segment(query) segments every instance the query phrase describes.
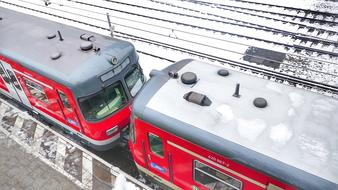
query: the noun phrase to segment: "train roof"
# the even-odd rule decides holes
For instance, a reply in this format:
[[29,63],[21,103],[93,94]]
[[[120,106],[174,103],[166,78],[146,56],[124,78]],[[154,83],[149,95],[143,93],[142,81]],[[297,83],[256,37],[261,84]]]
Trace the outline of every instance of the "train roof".
[[[161,71],[151,73],[152,77],[144,87],[135,100],[133,108],[134,114],[141,119],[175,135],[241,163],[302,189],[338,189],[338,100],[308,91],[230,70],[228,76],[221,76],[217,74],[221,67],[193,60],[183,60]],[[180,77],[187,72],[194,72],[197,76],[196,84],[183,84]],[[258,97],[263,97],[267,102],[267,106],[263,108],[256,107],[252,102]],[[192,91],[205,95],[207,98],[195,94],[191,95],[191,102],[186,100],[187,94]],[[233,96],[237,82],[240,83],[239,98]],[[175,79],[166,74],[170,71],[176,71],[179,77]],[[195,78],[189,73],[185,79],[186,83],[192,82]],[[261,98],[257,106],[265,106]]]
[[[112,56],[115,56],[120,64],[128,55],[131,62],[135,63],[138,58],[134,46],[129,42],[120,40],[90,32],[37,17],[17,12],[0,7],[0,41],[0,54],[22,65],[31,70],[73,89],[77,95],[87,95],[101,89],[102,83],[97,77],[112,69],[113,65],[111,63]],[[84,37],[94,36],[90,38],[94,48],[88,51],[81,50],[80,45],[84,47],[90,42],[79,38],[85,33]],[[57,57],[57,52],[61,53],[61,57],[54,60],[50,57],[54,56]],[[60,31],[63,41],[60,41],[57,31]],[[101,49],[98,51],[93,51],[97,48]],[[50,39],[47,38],[56,35]]]

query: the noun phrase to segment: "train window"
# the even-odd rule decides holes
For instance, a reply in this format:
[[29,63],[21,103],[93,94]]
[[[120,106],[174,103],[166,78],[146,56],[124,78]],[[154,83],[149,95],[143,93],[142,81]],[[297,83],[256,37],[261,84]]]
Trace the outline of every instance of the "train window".
[[8,83],[10,82],[10,80],[5,73],[2,67],[1,66],[1,62],[0,64],[0,75],[5,82]]
[[48,99],[46,95],[42,86],[36,83],[29,80],[25,79],[25,83],[31,95],[39,100],[43,101],[41,102],[49,103]]
[[143,85],[143,84],[145,81],[143,74],[140,69],[136,67],[133,71],[128,74],[125,79],[126,83],[131,95],[132,96],[134,97],[141,88]]
[[120,82],[119,82],[105,88],[97,93],[87,97],[79,98],[79,104],[82,112],[87,121],[96,121],[104,118],[110,115],[126,105],[128,104],[127,99],[122,86]]
[[163,143],[161,138],[153,134],[149,133],[148,136],[149,143],[150,147],[150,150],[155,154],[162,157],[164,156]]
[[58,90],[58,93],[64,107],[70,109],[71,109],[71,107],[69,103],[69,101],[66,95],[62,92]]
[[211,190],[241,190],[242,188],[242,182],[217,170],[206,165],[198,161],[194,161],[194,180],[199,183],[200,183],[206,187]]

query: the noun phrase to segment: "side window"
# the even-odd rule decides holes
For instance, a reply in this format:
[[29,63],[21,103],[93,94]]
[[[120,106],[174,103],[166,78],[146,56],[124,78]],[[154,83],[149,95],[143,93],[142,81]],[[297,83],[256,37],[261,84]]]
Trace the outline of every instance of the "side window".
[[71,107],[69,103],[69,101],[66,95],[62,92],[58,90],[58,93],[64,107],[68,109],[71,109]]
[[36,98],[42,101],[42,102],[49,103],[48,99],[46,95],[42,86],[36,83],[29,80],[25,79],[25,83],[31,95]]
[[0,75],[7,84],[8,82],[9,84],[10,80],[5,73],[1,65],[1,62],[0,65]]
[[194,180],[199,183],[211,190],[241,190],[242,188],[242,182],[217,170],[206,165],[198,161],[194,161]]
[[163,143],[162,139],[159,137],[153,134],[149,133],[148,136],[149,143],[151,152],[152,152],[157,155],[161,157],[163,157],[164,156]]
[[126,76],[125,79],[128,89],[129,90],[132,97],[134,97],[137,93],[142,87],[145,81],[144,77],[140,69],[138,68],[136,68]]

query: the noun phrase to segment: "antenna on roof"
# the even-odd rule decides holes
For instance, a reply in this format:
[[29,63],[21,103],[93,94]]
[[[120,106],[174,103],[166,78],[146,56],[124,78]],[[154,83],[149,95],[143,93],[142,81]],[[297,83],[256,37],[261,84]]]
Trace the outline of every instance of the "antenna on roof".
[[59,38],[59,40],[61,41],[65,40],[62,38],[61,32],[59,30],[57,31]]
[[109,13],[106,13],[107,17],[107,19],[109,27],[111,33],[111,37],[114,38],[114,34],[113,33],[115,29],[114,25],[113,27],[110,20],[110,18]]
[[239,94],[240,85],[238,82],[236,85],[235,93],[233,95],[234,97],[238,98],[242,95]]

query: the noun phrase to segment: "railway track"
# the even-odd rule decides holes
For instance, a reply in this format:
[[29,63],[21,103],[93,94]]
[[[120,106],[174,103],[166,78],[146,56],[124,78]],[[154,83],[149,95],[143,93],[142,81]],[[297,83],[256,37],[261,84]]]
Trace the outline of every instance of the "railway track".
[[[328,67],[328,65],[323,64],[324,60],[318,60],[321,62],[313,61],[312,64],[313,65],[307,64],[300,65],[292,63],[292,60],[300,60],[303,62],[308,62],[305,60],[309,58],[314,51],[316,57],[321,54],[327,52],[321,49],[316,51],[313,47],[306,47],[301,43],[305,43],[305,45],[309,45],[309,41],[299,34],[295,34],[292,36],[297,36],[298,39],[292,39],[299,41],[299,45],[295,44],[286,47],[283,45],[276,43],[281,46],[281,48],[289,49],[292,48],[298,55],[287,53],[291,56],[282,64],[284,65],[283,70],[286,70],[288,72],[294,72],[296,67],[301,68],[307,65],[309,71],[318,73],[319,69]],[[310,46],[313,44],[317,44],[317,46],[325,45],[331,44],[329,45],[335,47],[334,43],[333,45],[328,42],[323,43],[323,40],[313,38],[309,38],[313,40],[310,44]],[[71,1],[74,2],[80,3],[80,4],[103,9],[108,10],[113,10],[105,7],[109,7],[109,5],[105,6],[101,6],[85,3],[87,2]],[[235,52],[232,50],[226,49],[226,51],[245,55],[246,52]],[[338,64],[334,61],[329,63],[332,68],[333,64],[334,67]],[[140,7],[135,5],[127,3],[121,3],[129,6]],[[275,41],[263,41],[271,44],[276,45]],[[304,48],[311,51],[301,52]],[[304,58],[298,57],[303,53],[307,56],[300,56]],[[329,53],[334,55],[337,54],[333,51]],[[105,0],[112,3],[117,1]],[[329,70],[336,72],[337,69],[331,69]],[[153,8],[146,8],[152,10],[156,10]],[[250,45],[245,44],[248,49]],[[235,44],[234,40],[230,42]],[[193,27],[195,26],[188,25],[187,26]],[[140,6],[142,9],[145,6]],[[134,14],[129,12],[128,12],[128,14]],[[181,12],[177,14],[182,15]],[[302,74],[300,72],[296,74]],[[158,11],[160,9],[155,9]],[[180,24],[179,22],[175,24]],[[338,60],[338,58],[334,59]],[[333,76],[335,75],[337,74],[333,74]],[[196,16],[193,17],[196,18]],[[170,22],[172,21],[167,21]],[[242,45],[244,44],[239,44]],[[265,59],[267,58],[262,58]]]
[[[108,8],[106,8],[104,7],[91,4],[89,4],[85,2],[75,1],[70,1],[72,2],[81,3],[79,4],[91,6],[98,7],[102,9],[106,9]],[[303,46],[299,45],[288,45],[288,47],[283,47],[287,49],[294,48],[296,48],[296,51],[299,51],[303,48],[299,48]],[[279,43],[280,46],[282,43],[277,42],[275,44],[274,42],[269,40],[265,40],[265,42],[269,42],[274,45],[275,45]],[[230,41],[232,43],[236,44],[236,42],[234,41]],[[196,26],[188,25],[186,26],[194,27]],[[239,37],[245,37],[246,39],[246,36],[239,35],[241,36]],[[325,52],[326,51],[320,50],[321,52]],[[171,21],[164,20],[164,21],[171,22]],[[251,46],[247,44],[246,44],[246,46]],[[112,9],[108,9],[109,10],[114,10]],[[131,14],[129,11],[128,14]],[[56,3],[54,2],[54,4],[58,4]],[[179,24],[181,23],[177,23],[175,24]],[[136,15],[139,16],[139,14]],[[153,19],[155,18],[150,18]],[[218,31],[213,31],[216,32]],[[228,41],[229,43],[229,40],[227,40]],[[110,0],[109,2],[111,2]],[[125,4],[124,2],[123,4]],[[176,29],[175,31],[177,31]],[[281,41],[280,39],[279,41]],[[321,61],[323,61],[322,59]],[[334,55],[334,52],[333,53]]]
[[[202,14],[203,15],[189,14],[187,14],[183,12],[173,11],[169,11],[165,9],[156,8],[152,7],[148,7],[136,4],[122,2],[110,0],[104,0],[108,2],[122,4],[127,6],[136,7],[148,10],[163,12],[174,14],[186,17],[190,17],[219,23],[234,25],[243,27],[247,27],[255,29],[258,29],[270,32],[276,32],[283,33],[286,35],[301,35],[305,38],[311,38],[310,36],[303,34],[295,33],[295,32],[277,28],[271,27],[266,24],[265,25],[263,24],[255,23],[238,19],[231,17],[220,16],[209,12],[207,13],[208,17],[206,16],[202,16],[206,14],[203,14],[201,11],[190,9],[183,8],[186,10],[191,11]],[[318,30],[318,32],[331,34],[334,35],[338,34],[338,32],[333,30],[325,29],[319,29],[315,27],[305,25],[296,23],[289,22],[287,23],[294,24],[298,24],[299,26],[309,30]],[[274,21],[278,21],[285,22],[287,21],[283,20],[274,19]],[[223,19],[216,19],[209,16],[213,16],[218,17]],[[320,40],[326,41],[326,39],[319,38],[322,39]],[[151,1],[154,2],[160,3],[159,1]],[[225,10],[229,10],[229,9],[222,9]],[[271,19],[271,18],[266,17],[266,18]],[[231,12],[232,10],[230,9]],[[257,11],[259,10],[254,10]]]
[[[322,50],[327,49],[327,51],[331,52],[330,55],[336,55],[338,52],[337,44],[338,38],[338,34],[336,30],[331,28],[338,28],[336,22],[335,27],[321,27],[324,21],[318,25],[309,24],[305,24],[304,25],[305,21],[299,22],[295,22],[291,20],[295,18],[288,14],[291,19],[286,19],[283,17],[287,16],[280,13],[270,12],[280,16],[276,17],[266,16],[256,13],[260,12],[264,12],[264,11],[251,8],[236,7],[232,6],[228,7],[220,6],[212,6],[215,4],[207,3],[199,4],[205,7],[209,7],[211,9],[200,8],[202,9],[187,9],[187,7],[192,7],[188,4],[168,3],[160,1],[151,1],[161,4],[165,4],[169,6],[179,8],[190,11],[199,12],[210,17],[222,19],[235,19],[240,22],[244,22],[253,25],[263,27],[267,27],[272,32],[277,31],[277,33],[285,36],[289,36],[292,43],[290,44],[295,44],[296,47],[295,52],[304,49],[310,51],[314,51],[318,50],[319,52],[324,53]],[[197,3],[194,1],[186,1],[190,3]],[[229,13],[226,18],[224,14],[228,12]],[[220,11],[216,11],[215,8],[222,10]],[[240,20],[241,17],[246,18],[244,19]],[[285,41],[289,41],[286,38]],[[251,12],[246,11],[250,10]]]
[[[251,22],[261,19],[261,22],[265,24],[266,28],[266,22],[272,21],[277,22],[281,25],[285,25],[286,24],[291,25],[300,29],[309,30],[313,30],[314,32],[318,32],[316,36],[320,35],[321,36],[325,36],[325,34],[334,34],[338,33],[330,26],[329,27],[323,26],[323,21],[318,23],[311,22],[305,22],[305,19],[301,18],[298,19],[291,15],[283,14],[265,10],[259,10],[251,8],[247,8],[231,6],[217,6],[215,7],[221,10],[233,13],[243,14],[244,15],[253,17],[250,22],[237,19],[234,20],[245,23],[257,25],[257,24]],[[160,4],[166,5],[172,7],[181,9],[187,11],[198,13],[202,15],[206,15],[210,18],[214,18],[228,20],[232,20],[238,17],[226,17],[222,14],[217,14],[216,15],[217,11],[200,10],[188,8],[190,6],[182,6],[171,4],[173,3],[164,2],[157,0],[150,0],[153,2]],[[338,23],[330,23],[334,27],[338,27]],[[211,7],[211,5],[207,4],[200,4],[207,7]]]
[[[116,32],[116,36],[134,41],[138,41],[144,43],[152,44],[161,47],[177,51],[198,57],[199,57],[224,64],[228,64],[234,67],[238,67],[242,70],[249,70],[254,73],[259,73],[270,78],[275,78],[280,81],[286,81],[292,84],[299,84],[308,88],[315,88],[320,89],[325,91],[329,91],[337,95],[337,87],[327,84],[316,82],[309,80],[291,76],[283,73],[279,73],[266,69],[250,65],[243,64],[243,63],[225,59],[221,57],[214,56],[198,51],[194,51],[184,48],[165,43],[136,36],[120,32]],[[64,17],[59,15],[56,15],[46,12],[21,6],[16,4],[0,1],[0,2],[16,6],[33,11],[59,18],[73,22],[82,24],[108,31],[108,28],[73,19]]]
[[[312,65],[308,64],[308,68],[307,72],[310,71],[318,74],[327,74],[330,76],[336,77],[336,74],[330,73],[323,73],[316,68],[326,68],[332,65],[334,66],[338,64],[334,62],[327,62],[322,60],[318,60],[312,59]],[[292,60],[302,60],[302,62],[307,62],[306,60],[310,58],[308,58],[308,54],[306,51],[307,56],[303,56],[295,55],[289,53],[288,55],[290,55],[290,59],[288,59],[284,62],[279,64],[281,64],[285,66],[282,68],[288,72],[292,72],[294,71],[293,67],[295,67],[299,69],[303,68],[305,64],[303,65],[299,65],[291,63],[289,63],[291,59]],[[245,50],[251,47],[250,45],[226,41],[218,38],[213,38],[206,36],[194,34],[195,36],[207,38],[215,40],[222,40],[222,42],[224,42],[236,44],[241,46],[245,46]],[[239,54],[246,56],[246,52],[242,51],[236,51],[223,48],[217,48],[228,52]],[[257,57],[260,59],[269,59],[265,57],[260,57],[256,55],[250,55],[250,57]],[[86,10],[85,10],[85,11],[97,14],[101,14],[102,17],[103,13]],[[53,2],[53,4],[56,4],[60,6],[67,7],[65,6],[70,7],[69,5],[59,4]],[[106,9],[105,7],[99,6],[94,5],[94,7],[102,9]],[[83,3],[82,1],[82,4],[93,7],[93,5],[88,5],[88,3]],[[183,32],[185,31],[175,30],[175,32]],[[274,62],[279,62],[276,60],[270,60]],[[334,68],[330,68],[335,72],[336,72]],[[167,28],[165,29],[171,30],[171,28]],[[188,32],[184,32],[190,34],[192,34]],[[100,20],[103,21],[104,23],[104,20]],[[80,1],[75,1],[78,2]],[[129,19],[124,19],[127,20]],[[162,29],[164,28],[163,26]]]
[[[331,12],[325,12],[317,10],[310,8],[309,9],[303,8],[304,4],[301,6],[296,7],[288,6],[284,6],[287,3],[283,2],[284,5],[274,4],[271,2],[268,3],[256,1],[236,0],[229,0],[225,2],[219,3],[213,3],[201,0],[178,0],[181,1],[185,1],[195,3],[212,6],[220,8],[223,7],[228,7],[260,11],[268,12],[272,14],[277,14],[283,16],[289,16],[303,20],[308,19],[312,23],[322,23],[324,22],[328,24],[338,24],[338,14],[333,11]],[[321,4],[317,4],[312,5],[315,7],[324,6]],[[273,9],[275,11],[266,11],[269,9]],[[325,6],[334,6],[334,5],[328,4]]]
[[[294,49],[293,53],[297,54],[304,49],[309,56],[313,53],[328,55],[338,57],[338,42],[328,39],[321,38],[316,35],[311,36],[307,34],[270,27],[267,25],[258,24],[232,18],[227,18],[227,20],[231,20],[232,22],[213,19],[174,12],[163,11],[177,16],[184,16],[186,17],[209,21],[220,24],[214,27],[210,25],[206,24],[206,28],[199,25],[192,24],[173,19],[164,19],[154,15],[150,16],[148,14],[149,10],[158,12],[162,12],[163,9],[147,8],[143,6],[115,1],[109,0],[104,0],[107,2],[114,3],[112,4],[98,5],[79,0],[72,0],[71,2],[92,7],[100,8],[107,11],[113,11],[130,15],[141,17],[148,19],[165,22],[196,29],[208,31],[210,33],[216,33],[233,36],[239,38],[243,38],[280,46],[283,48]],[[147,14],[141,14],[109,7],[116,7],[116,4],[135,7],[148,10]],[[319,34],[326,33],[331,36],[333,35],[338,38],[338,33],[334,31],[325,31],[321,30]],[[319,32],[312,28],[306,29],[315,32],[312,32],[318,34]],[[241,32],[244,28],[245,33]],[[234,28],[231,30],[226,28]],[[234,44],[237,40],[233,40]],[[278,41],[274,38],[280,39]],[[323,34],[324,37],[327,34]]]

